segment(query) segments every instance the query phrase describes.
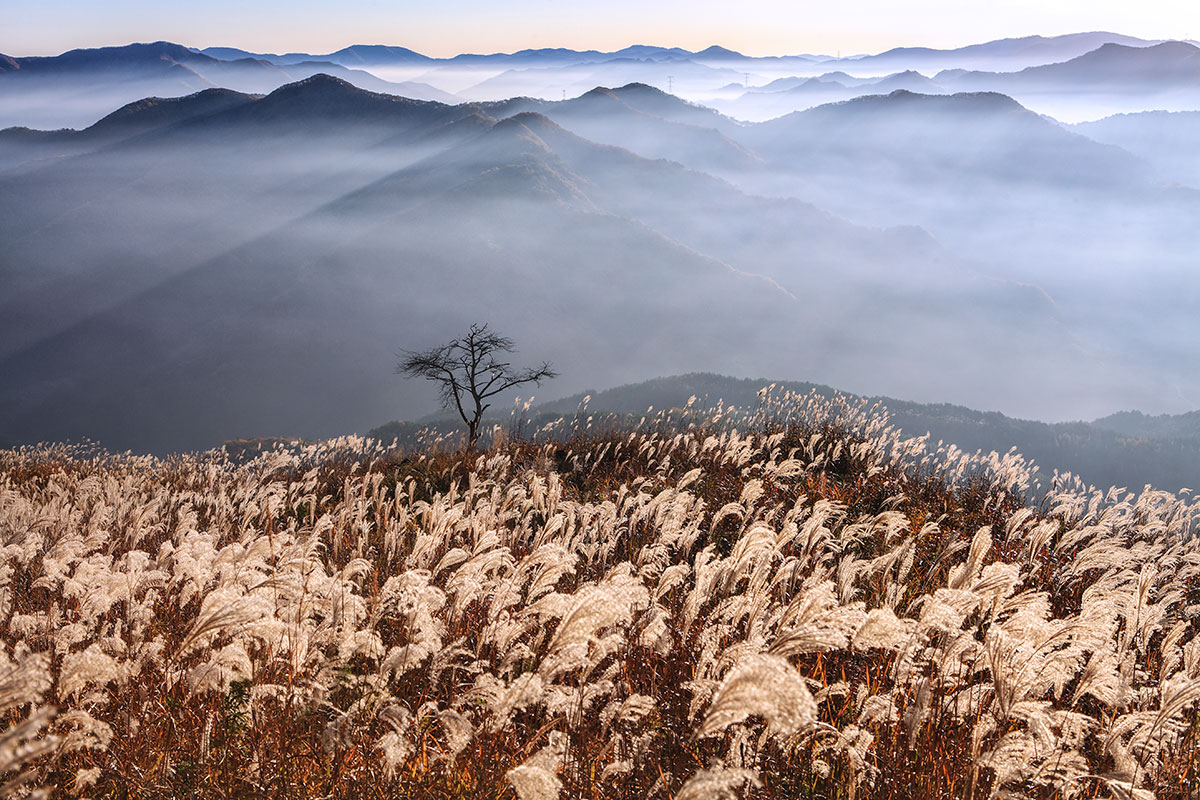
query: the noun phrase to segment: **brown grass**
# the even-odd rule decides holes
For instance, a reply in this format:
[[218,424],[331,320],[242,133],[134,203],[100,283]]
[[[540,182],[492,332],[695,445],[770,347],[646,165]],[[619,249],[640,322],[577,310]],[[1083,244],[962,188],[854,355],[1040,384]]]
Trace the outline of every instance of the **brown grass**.
[[[239,466],[218,454],[155,461],[54,448],[0,453],[0,687],[9,741],[0,751],[4,779],[26,774],[16,794],[37,790],[101,797],[510,798],[517,796],[509,771],[524,763],[546,778],[537,796],[581,798],[677,797],[728,774],[734,795],[761,798],[1117,797],[1123,785],[1139,797],[1195,798],[1200,744],[1197,505],[1162,494],[1098,493],[1073,484],[1027,505],[1028,467],[1018,459],[932,451],[890,429],[877,411],[809,398],[768,399],[754,416],[665,415],[625,432],[546,431],[533,441],[509,439],[482,453],[394,453],[355,439],[272,452]],[[745,720],[698,736],[714,698],[735,666],[756,654],[786,659],[816,699],[815,717],[768,735],[763,716],[788,697],[765,694],[744,708]],[[868,635],[864,623],[877,608],[895,611],[893,631]],[[551,650],[571,618],[582,632],[560,653]],[[56,716],[39,730],[19,727],[45,708]],[[1099,684],[1086,664],[1110,659]],[[1169,690],[1182,693],[1178,707],[1161,707]],[[506,701],[503,693],[528,684],[524,697]],[[759,783],[734,781],[742,768]]]

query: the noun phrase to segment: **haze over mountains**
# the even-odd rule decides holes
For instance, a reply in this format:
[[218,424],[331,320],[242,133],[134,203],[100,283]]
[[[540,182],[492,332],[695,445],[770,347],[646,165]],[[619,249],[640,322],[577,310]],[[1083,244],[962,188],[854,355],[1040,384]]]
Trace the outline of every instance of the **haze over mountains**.
[[39,128],[80,127],[127,103],[151,96],[179,96],[217,87],[252,93],[266,93],[283,85],[320,73],[340,77],[366,89],[420,98],[455,102],[457,97],[428,85],[412,82],[391,83],[367,72],[326,61],[296,61],[282,66],[255,58],[218,59],[177,44],[158,42],[106,48],[73,50],[58,56],[17,58],[0,55],[0,93],[6,100],[0,108],[0,128],[18,125]]
[[[362,88],[445,102],[499,100],[520,96],[554,99],[580,95],[595,87],[645,83],[745,119],[760,120],[838,100],[901,89],[937,93],[971,90],[1005,91],[1033,109],[1072,122],[1135,109],[1128,83],[1142,80],[1135,90],[1160,95],[1167,108],[1179,110],[1195,102],[1194,66],[1185,66],[1191,44],[1145,40],[1106,31],[1047,37],[1034,36],[1000,40],[949,50],[905,46],[874,55],[754,57],[714,45],[701,51],[639,45],[608,52],[548,48],[434,59],[401,46],[355,45],[328,53],[256,53],[229,47],[193,48],[166,42],[70,51],[57,56],[16,57],[0,55],[0,89],[7,99],[0,111],[0,127],[22,125],[36,128],[85,127],[118,106],[147,96],[175,96],[218,86],[258,94],[320,72],[342,78]],[[1081,95],[1069,75],[1084,75],[1091,88]],[[1110,88],[1091,73],[1120,76]]]
[[[1187,147],[1190,117],[1147,113],[1072,127],[1041,115],[1002,91],[1140,98],[1187,97],[1194,46],[1088,34],[998,42],[957,51],[899,50],[867,58],[751,58],[715,47],[698,53],[646,46],[607,54],[552,50],[432,60],[402,47],[353,47],[327,54],[267,55],[160,44],[5,60],[0,75],[5,122],[22,125],[0,133],[0,441],[93,437],[112,447],[159,451],[206,447],[240,436],[337,434],[424,412],[431,389],[393,376],[396,349],[432,346],[483,320],[512,337],[531,361],[552,360],[563,374],[550,391],[558,395],[692,370],[812,380],[857,392],[965,405],[1034,419],[1092,419],[1123,409],[1179,413],[1200,409],[1200,374],[1194,370],[1200,278],[1194,271],[1200,174]],[[750,123],[633,79],[640,74],[667,78],[678,87],[745,85],[752,70],[766,95],[795,94],[797,111]],[[819,90],[804,74],[819,71],[826,89],[863,95],[809,109]],[[54,117],[76,119],[77,130],[33,130]],[[137,95],[95,113],[98,103],[153,87]]]

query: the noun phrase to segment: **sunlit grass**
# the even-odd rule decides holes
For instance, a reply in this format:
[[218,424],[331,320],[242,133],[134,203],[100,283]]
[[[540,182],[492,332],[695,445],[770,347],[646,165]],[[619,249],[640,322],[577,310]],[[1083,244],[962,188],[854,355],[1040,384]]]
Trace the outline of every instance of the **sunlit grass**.
[[1198,503],[1159,492],[1089,491],[1065,475],[1030,506],[1030,467],[1018,455],[970,455],[899,436],[878,410],[819,398],[765,394],[757,409],[650,413],[630,430],[589,429],[586,414],[526,437],[496,436],[487,451],[467,456],[443,441],[406,453],[361,438],[285,446],[239,466],[220,453],[156,460],[52,446],[0,453],[0,705],[7,719],[0,755],[6,791],[122,797],[749,797],[776,798],[1195,797],[1200,741],[1200,684]]

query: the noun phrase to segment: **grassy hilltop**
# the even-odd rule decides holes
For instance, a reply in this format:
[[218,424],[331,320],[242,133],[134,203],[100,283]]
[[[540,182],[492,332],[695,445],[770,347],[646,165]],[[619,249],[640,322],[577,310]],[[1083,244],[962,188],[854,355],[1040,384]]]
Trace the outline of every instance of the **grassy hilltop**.
[[[798,394],[813,392],[828,398],[839,395],[885,406],[892,425],[908,436],[930,435],[931,442],[952,442],[965,451],[1006,452],[1013,448],[1036,464],[1040,484],[1050,484],[1055,470],[1069,473],[1096,487],[1120,486],[1140,489],[1147,485],[1171,491],[1200,486],[1200,411],[1178,415],[1150,416],[1136,412],[1122,412],[1092,421],[1049,423],[1020,419],[945,403],[918,403],[884,396],[856,397],[824,385],[790,381],[775,381],[773,386]],[[586,412],[597,424],[637,422],[649,405],[656,409],[681,407],[693,396],[698,407],[714,407],[719,403],[750,408],[757,404],[757,393],[768,380],[742,379],[707,373],[688,373],[576,395],[539,405],[530,411],[534,427],[561,416],[575,415],[586,397]],[[368,435],[388,442],[415,443],[429,437],[425,424],[395,421],[371,430]],[[441,433],[452,434],[462,425],[449,418],[434,423]],[[512,420],[496,419],[497,424],[510,424]]]
[[8,729],[0,735],[0,777],[60,796],[163,797],[782,798],[1193,797],[1200,774],[1200,586],[1199,503],[1162,492],[1091,491],[1074,481],[1027,505],[1029,466],[1020,456],[977,456],[903,437],[868,405],[814,395],[766,396],[753,412],[660,414],[624,431],[545,429],[535,441],[498,438],[485,452],[386,451],[370,440],[348,439],[272,451],[239,465],[220,452],[159,460],[56,447],[0,451],[0,704]]

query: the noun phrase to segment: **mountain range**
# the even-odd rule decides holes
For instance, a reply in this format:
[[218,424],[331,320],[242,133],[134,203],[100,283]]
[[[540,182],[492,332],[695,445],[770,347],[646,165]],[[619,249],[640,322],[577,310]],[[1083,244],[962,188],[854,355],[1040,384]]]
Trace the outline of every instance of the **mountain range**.
[[[753,196],[706,173],[582,138],[540,113],[478,105],[449,106],[365,92],[333,77],[317,76],[262,96],[200,93],[184,101],[149,101],[126,108],[89,130],[49,135],[37,157],[0,177],[0,238],[9,243],[0,266],[8,294],[0,308],[0,366],[11,379],[0,392],[6,439],[37,430],[39,438],[97,437],[113,446],[152,449],[206,446],[236,433],[335,431],[382,417],[388,405],[422,387],[398,386],[386,367],[398,345],[435,343],[481,317],[560,364],[588,353],[587,368],[568,380],[613,383],[700,364],[759,371],[815,369],[838,380],[871,373],[892,384],[930,358],[921,345],[932,338],[948,342],[936,358],[971,363],[991,347],[950,335],[967,310],[978,330],[1001,336],[1017,313],[1024,322],[1003,352],[987,354],[996,364],[1044,362],[1039,342],[1062,337],[1054,306],[1035,291],[980,276],[916,231],[864,229],[796,199]],[[624,115],[658,127],[686,124],[646,110],[694,118],[697,110],[643,86],[632,85],[546,110],[574,114],[591,103],[624,105]],[[68,148],[60,158],[46,158],[53,146]],[[126,138],[100,136],[120,125]]]
[[630,59],[666,62],[692,60],[700,63],[719,62],[842,64],[862,69],[934,69],[948,66],[1020,69],[1029,66],[1065,61],[1110,43],[1139,47],[1159,44],[1162,40],[1146,40],[1109,32],[1089,32],[1050,37],[1034,36],[1003,39],[952,49],[898,47],[874,55],[836,56],[803,54],[767,57],[755,57],[715,45],[695,52],[676,47],[636,45],[614,51],[576,50],[565,48],[526,49],[510,53],[462,54],[447,58],[430,57],[406,48],[380,45],[355,45],[325,54],[297,53],[278,54],[258,53],[230,47],[211,47],[200,50],[203,54],[226,60],[254,58],[282,65],[311,61],[319,61],[364,68],[410,65],[466,65],[491,64],[533,66],[560,66]]
[[411,81],[389,82],[361,69],[328,62],[307,60],[280,65],[256,58],[218,59],[174,43],[157,42],[91,49],[77,49],[52,57],[0,57],[0,95],[6,100],[0,107],[0,128],[19,125],[42,128],[69,127],[95,120],[118,106],[147,97],[175,97],[213,88],[222,88],[248,93],[264,93],[319,73],[338,77],[363,88],[416,98],[458,102],[458,97],[425,84]]
[[[328,53],[258,53],[231,47],[193,48],[166,42],[70,51],[53,57],[0,57],[0,89],[7,97],[0,126],[82,127],[118,105],[147,96],[178,96],[214,86],[259,94],[320,72],[342,78],[362,88],[451,103],[463,100],[499,100],[526,95],[547,99],[583,93],[594,87],[642,82],[718,105],[722,110],[758,120],[825,102],[900,88],[922,91],[1016,90],[1009,72],[1070,61],[1105,47],[1161,50],[1166,43],[1102,32],[1006,39],[954,49],[898,48],[874,55],[839,57],[812,55],[753,57],[714,45],[703,50],[638,45],[607,52],[551,48],[433,58],[403,47],[359,44]],[[820,83],[781,96],[778,81],[799,81],[819,76]],[[873,89],[856,89],[860,82],[886,80]],[[763,80],[765,88],[750,89],[750,75]],[[1035,75],[1017,81],[1042,80]],[[947,83],[933,77],[943,72]]]
[[934,71],[951,67],[1009,72],[1030,67],[1067,61],[1111,44],[1133,47],[1145,47],[1161,44],[1162,40],[1147,40],[1109,32],[1086,32],[1049,37],[1035,36],[1003,39],[951,49],[938,49],[918,47],[899,47],[879,54],[840,60],[845,64],[861,70],[865,68],[889,71],[904,69],[923,71]]
[[[152,451],[205,447],[235,436],[337,434],[431,402],[431,387],[398,381],[389,369],[398,349],[433,346],[484,320],[564,371],[554,389],[566,392],[694,370],[802,376],[852,391],[999,409],[1017,417],[1097,418],[1123,407],[1178,411],[1200,407],[1200,378],[1191,369],[1200,286],[1191,264],[1200,199],[1188,149],[1190,116],[1147,113],[1076,126],[1060,124],[999,91],[953,91],[969,72],[855,77],[827,58],[769,62],[787,71],[804,61],[823,78],[767,82],[780,95],[842,89],[863,95],[751,124],[638,81],[595,85],[561,100],[522,96],[447,103],[364,89],[325,71],[269,89],[298,67],[314,67],[301,55],[226,59],[162,43],[4,62],[0,92],[32,99],[41,80],[49,107],[77,109],[152,80],[265,81],[242,90],[212,87],[175,97],[142,96],[72,130],[0,129],[0,333],[0,440],[96,437],[109,446]],[[566,51],[529,51],[517,62],[452,67],[501,91],[515,80],[574,81],[668,69],[681,80],[725,80],[745,67],[733,51],[632,48],[585,64]],[[1103,43],[1095,50],[1021,79],[1063,87],[1079,61],[1179,62],[1162,80],[1185,83],[1192,45]],[[365,66],[410,60],[409,70],[439,69],[404,48],[357,48],[329,55]],[[988,52],[1044,52],[1054,43],[998,44]],[[1056,43],[1083,48],[1087,36]]]
[[933,77],[936,82],[958,90],[1061,91],[1147,92],[1158,93],[1179,90],[1200,90],[1200,48],[1186,42],[1172,41],[1149,46],[1131,46],[1107,42],[1096,49],[1064,62],[1034,66],[1012,73],[981,72],[956,69],[939,72]]
[[[1013,62],[987,68],[971,68],[973,47],[955,51],[934,51],[936,59],[919,49],[895,51],[849,63],[839,62],[837,70],[780,77],[756,87],[728,84],[711,102],[724,112],[744,119],[761,120],[830,102],[901,89],[930,94],[989,91],[1003,93],[1041,112],[1072,121],[1151,107],[1192,108],[1200,101],[1200,49],[1190,42],[1150,42],[1098,34],[1069,38],[1069,43],[1096,46],[1078,54],[1066,47],[1058,47],[1051,58],[1049,49],[1031,49],[1053,60],[1019,68]],[[903,69],[879,76],[873,71],[890,65]]]
[[1136,113],[1116,115],[1074,126],[1074,130],[1097,141],[1119,147],[1152,165],[1158,180],[1167,184],[1178,183],[1200,187],[1200,164],[1195,155],[1195,143],[1200,140],[1200,111],[1144,111]]

